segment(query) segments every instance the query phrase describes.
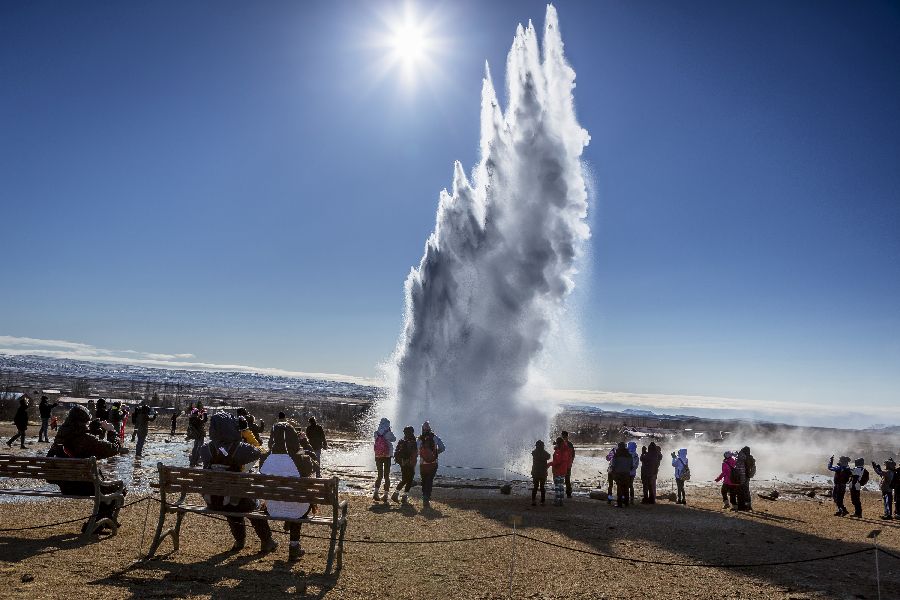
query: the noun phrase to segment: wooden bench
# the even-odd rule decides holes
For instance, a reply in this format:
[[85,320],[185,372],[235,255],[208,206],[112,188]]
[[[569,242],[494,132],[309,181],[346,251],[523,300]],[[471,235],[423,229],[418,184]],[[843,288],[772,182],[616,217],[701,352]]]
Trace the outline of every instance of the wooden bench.
[[[124,503],[124,496],[120,491],[107,494],[101,492],[101,483],[122,483],[117,481],[104,480],[99,470],[96,458],[79,459],[73,458],[52,458],[37,456],[8,455],[0,454],[0,477],[20,479],[35,479],[51,481],[91,482],[94,486],[94,497],[69,495],[59,491],[30,489],[0,489],[0,495],[28,496],[73,499],[94,499],[94,508],[83,534],[83,538],[88,538],[98,529],[104,526],[109,526],[115,536],[118,528],[117,518],[120,510]],[[114,502],[114,509],[112,517],[98,518],[99,508],[104,501]]]
[[[337,568],[341,569],[344,535],[347,523],[348,502],[338,499],[338,478],[325,479],[288,477],[238,472],[230,472],[167,466],[159,463],[160,516],[154,539],[145,560],[152,558],[165,538],[171,536],[175,552],[179,547],[179,535],[184,514],[189,512],[208,515],[241,517],[330,526],[331,536],[325,574],[330,574],[337,550]],[[233,512],[212,509],[203,504],[188,503],[187,494],[225,496],[263,500],[298,502],[330,506],[330,515],[312,515],[298,519],[272,517],[263,511]],[[164,530],[165,520],[168,513],[177,513],[175,526]],[[174,494],[181,494],[173,503],[170,497]]]

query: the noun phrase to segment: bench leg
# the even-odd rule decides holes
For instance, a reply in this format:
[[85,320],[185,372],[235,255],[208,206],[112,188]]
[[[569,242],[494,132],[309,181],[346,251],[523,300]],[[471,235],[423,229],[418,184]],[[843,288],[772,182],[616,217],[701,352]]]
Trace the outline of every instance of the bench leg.
[[327,559],[325,575],[331,574],[334,561],[335,554],[335,550],[337,539],[338,531],[338,527],[335,523],[332,527],[332,531],[328,555]]
[[164,538],[172,532],[171,528],[164,533],[163,530],[167,513],[167,508],[164,501],[160,503],[160,514],[158,523],[153,541],[144,560],[148,560],[153,557],[161,544]]
[[98,517],[100,504],[100,499],[99,495],[94,495],[94,507],[91,515],[86,525],[82,534],[82,540],[85,541],[89,540],[94,532],[100,524],[98,521]]
[[339,536],[337,554],[337,569],[339,572],[342,568],[342,560],[344,540],[345,532],[347,524],[346,518],[342,524],[339,531]]
[[176,519],[176,524],[174,530],[172,534],[173,540],[174,551],[179,550],[180,531],[185,513],[183,512],[178,512]]

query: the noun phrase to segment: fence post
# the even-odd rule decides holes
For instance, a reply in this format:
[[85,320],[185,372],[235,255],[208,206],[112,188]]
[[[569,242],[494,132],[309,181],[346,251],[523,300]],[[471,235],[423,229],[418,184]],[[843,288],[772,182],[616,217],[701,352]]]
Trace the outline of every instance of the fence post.
[[876,583],[877,587],[877,596],[878,600],[881,600],[880,583],[880,575],[878,555],[879,553],[877,542],[877,538],[881,531],[882,530],[872,530],[867,536],[867,538],[872,539],[874,544],[875,556]]

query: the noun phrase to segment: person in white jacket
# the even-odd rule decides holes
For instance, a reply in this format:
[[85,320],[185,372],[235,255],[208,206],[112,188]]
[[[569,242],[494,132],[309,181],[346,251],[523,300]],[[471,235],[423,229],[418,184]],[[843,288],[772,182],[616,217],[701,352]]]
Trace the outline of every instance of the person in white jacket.
[[[391,430],[391,422],[386,418],[382,418],[374,435],[374,449],[377,473],[373,495],[373,500],[377,501],[381,499],[384,503],[388,503],[390,487],[390,481],[389,476],[391,463],[391,459],[393,455],[393,443],[396,439],[395,435]],[[382,480],[384,481],[384,493],[382,497],[379,492]]]

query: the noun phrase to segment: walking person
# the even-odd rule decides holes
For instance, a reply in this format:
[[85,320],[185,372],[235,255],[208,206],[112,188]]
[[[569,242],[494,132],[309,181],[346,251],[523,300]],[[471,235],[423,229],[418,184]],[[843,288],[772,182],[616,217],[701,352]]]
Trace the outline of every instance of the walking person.
[[312,447],[316,456],[316,477],[321,478],[321,451],[328,449],[328,445],[323,428],[316,421],[315,417],[310,417],[308,421],[309,424],[306,429],[306,436],[309,443]]
[[137,444],[135,450],[135,457],[138,458],[142,457],[142,453],[148,433],[149,423],[156,420],[157,415],[156,411],[151,409],[146,403],[146,400],[141,400],[140,404],[135,409],[133,419],[134,430],[137,438]]
[[721,492],[723,503],[723,509],[737,509],[738,505],[738,488],[734,481],[733,474],[736,467],[736,460],[732,451],[725,451],[722,463],[721,472],[714,482],[722,481]]
[[630,474],[633,466],[633,460],[632,456],[624,442],[619,442],[611,462],[612,474],[616,487],[616,508],[622,508],[627,507],[630,501],[629,489],[631,486],[631,478]]
[[193,440],[193,446],[190,455],[189,462],[189,466],[194,467],[198,465],[200,461],[200,449],[203,447],[206,435],[206,423],[208,419],[207,413],[203,407],[202,403],[198,402],[197,407],[191,409],[188,420],[187,435],[187,440]]
[[536,506],[536,499],[538,491],[540,489],[541,501],[541,505],[545,504],[546,485],[548,469],[548,461],[552,456],[546,451],[543,440],[537,440],[532,454],[532,465],[531,474],[533,479],[532,500],[532,506]]
[[392,496],[393,502],[401,502],[400,491],[403,490],[402,499],[402,504],[408,504],[408,494],[413,484],[418,453],[417,444],[413,426],[406,426],[403,431],[403,437],[397,444],[394,455],[395,459],[401,470],[401,479],[396,488]]
[[555,497],[554,502],[554,506],[562,506],[565,495],[565,476],[570,464],[570,450],[567,442],[561,436],[557,438],[554,448],[554,453],[551,461],[547,463],[547,467],[552,467]]
[[438,455],[446,450],[443,441],[432,431],[429,421],[425,421],[422,426],[422,432],[418,439],[417,448],[419,455],[419,466],[422,483],[423,505],[424,508],[430,508],[430,500],[432,493],[433,484],[438,468]]
[[892,457],[884,462],[883,468],[873,461],[872,465],[875,472],[881,478],[880,485],[880,491],[882,492],[884,512],[880,519],[889,520],[900,517],[900,515],[892,515],[894,485],[896,476],[896,464]]
[[750,487],[750,481],[755,477],[756,471],[756,464],[755,459],[751,454],[749,446],[745,446],[738,453],[735,466],[740,476],[740,482],[735,482],[738,487],[738,510],[745,511],[752,511],[752,499]]
[[41,426],[39,430],[38,442],[42,442],[49,443],[48,433],[52,410],[59,405],[56,403],[50,404],[47,396],[42,396],[38,406],[39,413],[41,421]]
[[641,467],[640,477],[642,482],[643,494],[642,503],[651,504],[655,504],[656,498],[656,486],[659,468],[662,458],[661,452],[655,442],[651,442],[648,448],[644,451],[640,457]]
[[[373,495],[373,500],[378,501],[379,499],[387,504],[390,490],[390,473],[391,459],[393,456],[393,443],[396,439],[395,435],[392,431],[390,421],[386,418],[382,418],[377,429],[374,434],[374,450],[377,474]],[[384,480],[384,493],[381,497],[379,491],[381,485],[382,479]]]
[[845,456],[839,458],[838,465],[834,465],[834,457],[832,454],[827,465],[828,470],[834,472],[833,485],[833,500],[837,509],[834,516],[843,517],[849,513],[844,504],[844,500],[846,492],[846,488],[851,476],[851,470],[849,467],[850,458]]
[[572,465],[574,461],[575,453],[575,448],[569,439],[569,433],[566,431],[562,431],[561,436],[568,447],[570,459],[570,463],[566,472],[565,480],[566,498],[572,498],[572,488],[571,479]]
[[180,410],[175,408],[171,417],[171,427],[170,436],[174,437],[176,435],[177,421],[180,414]]
[[[243,441],[236,416],[225,412],[220,412],[213,415],[210,420],[209,442],[200,446],[199,457],[203,468],[219,471],[239,472],[248,470],[260,460],[261,454],[259,449]],[[256,499],[211,495],[205,498],[208,507],[214,510],[235,513],[246,513],[260,508]],[[276,550],[278,545],[273,538],[268,521],[261,519],[249,519],[261,542],[261,552],[266,553]],[[244,548],[246,539],[246,526],[244,517],[236,516],[226,516],[234,542],[232,551],[238,551]]]
[[18,439],[22,449],[26,449],[25,438],[28,425],[28,413],[29,401],[27,397],[23,396],[20,400],[19,406],[13,418],[13,422],[17,430],[17,434],[7,441],[7,446],[11,447],[14,442]]
[[677,491],[676,503],[686,505],[685,484],[690,478],[690,471],[686,447],[678,450],[677,456],[673,451],[672,455],[672,465],[674,468],[674,472]]
[[850,491],[851,501],[854,507],[854,513],[852,516],[856,518],[862,518],[863,514],[861,499],[861,489],[869,482],[869,473],[865,466],[865,458],[857,458],[854,463],[854,467],[851,472],[850,484]]
[[[261,474],[289,477],[311,477],[314,473],[314,462],[312,451],[304,451],[300,436],[292,425],[281,419],[273,426],[269,440],[270,452],[260,467]],[[311,504],[307,502],[295,502],[267,500],[266,509],[269,515],[276,518],[301,519],[311,511]],[[289,541],[288,562],[297,562],[304,553],[301,544],[301,523],[288,522]]]

